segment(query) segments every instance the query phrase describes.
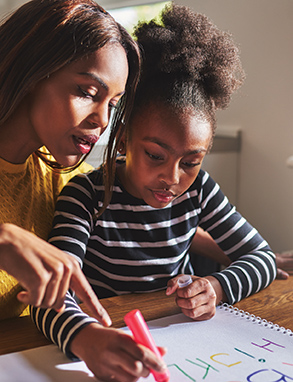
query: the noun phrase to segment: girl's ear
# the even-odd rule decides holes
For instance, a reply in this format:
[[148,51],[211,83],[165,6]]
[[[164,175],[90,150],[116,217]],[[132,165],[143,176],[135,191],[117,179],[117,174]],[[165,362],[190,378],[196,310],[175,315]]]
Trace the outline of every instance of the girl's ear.
[[121,155],[125,155],[126,153],[126,133],[124,132],[120,140],[118,147],[118,151]]

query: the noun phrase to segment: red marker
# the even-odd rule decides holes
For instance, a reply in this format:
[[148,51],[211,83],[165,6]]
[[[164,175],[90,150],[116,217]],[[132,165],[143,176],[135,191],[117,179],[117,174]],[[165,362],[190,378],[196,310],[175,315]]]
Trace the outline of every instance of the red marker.
[[[125,315],[124,320],[127,325],[132,332],[133,335],[136,342],[148,348],[155,353],[155,354],[159,359],[163,359],[157,347],[146,323],[140,311],[137,309],[132,311]],[[163,372],[164,373],[159,373],[151,369],[151,372],[155,378],[156,382],[168,382],[170,377],[169,371]]]

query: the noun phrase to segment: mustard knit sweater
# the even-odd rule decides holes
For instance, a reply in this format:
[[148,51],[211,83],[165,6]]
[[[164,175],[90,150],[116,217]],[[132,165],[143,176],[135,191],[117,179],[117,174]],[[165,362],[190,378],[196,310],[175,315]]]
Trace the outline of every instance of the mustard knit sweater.
[[[0,224],[5,223],[13,223],[34,233],[40,237],[46,240],[51,228],[56,199],[62,188],[69,180],[73,176],[80,172],[85,172],[91,170],[91,165],[83,164],[76,170],[68,174],[59,174],[53,171],[40,159],[33,153],[24,164],[12,164],[0,158]],[[3,319],[28,314],[28,307],[19,302],[16,297],[21,288],[17,281],[11,276],[4,271],[0,270],[0,319]]]

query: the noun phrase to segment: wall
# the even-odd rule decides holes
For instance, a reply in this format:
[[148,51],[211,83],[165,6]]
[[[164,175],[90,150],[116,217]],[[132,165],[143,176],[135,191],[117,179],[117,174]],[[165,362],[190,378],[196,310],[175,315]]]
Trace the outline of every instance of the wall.
[[[293,248],[293,169],[286,166],[286,159],[293,154],[293,115],[292,100],[293,76],[292,72],[293,54],[293,4],[292,0],[176,0],[178,4],[190,6],[193,10],[204,13],[208,16],[221,28],[230,31],[240,46],[243,65],[247,76],[246,82],[231,103],[229,109],[220,112],[218,116],[219,125],[240,127],[242,132],[241,153],[238,157],[237,208],[261,233],[269,242],[275,251],[281,251]],[[143,0],[109,0],[100,0],[107,9],[115,7],[148,2]],[[211,169],[215,179],[222,183],[222,173],[218,180],[215,172],[222,170],[218,166]]]
[[292,72],[293,58],[293,2],[289,0],[178,0],[177,3],[190,6],[193,10],[204,13],[212,19],[218,27],[230,31],[240,46],[243,65],[245,69],[247,77],[244,85],[234,98],[228,110],[220,112],[218,116],[219,124],[240,126],[242,133],[242,139],[239,169],[239,194],[237,200],[239,210],[261,233],[269,242],[275,251],[280,251],[293,248],[293,170],[286,166],[286,159],[293,154],[293,111],[292,102],[293,76]]
[[[293,170],[286,166],[286,160],[293,152],[293,111],[292,102],[293,76],[292,72],[293,60],[293,4],[292,0],[177,0],[177,3],[187,5],[195,10],[206,14],[222,29],[230,31],[240,45],[243,64],[247,75],[246,83],[234,98],[228,110],[219,112],[218,119],[220,125],[240,127],[242,132],[242,145],[239,163],[237,208],[261,233],[269,242],[275,251],[281,251],[293,248]],[[101,0],[101,4],[109,9],[114,6],[149,2],[141,0]],[[0,0],[0,13],[4,13],[5,6],[13,7],[22,0]]]
[[8,13],[15,9],[19,6],[23,4],[26,1],[20,0],[0,0],[0,13],[1,17],[6,15]]

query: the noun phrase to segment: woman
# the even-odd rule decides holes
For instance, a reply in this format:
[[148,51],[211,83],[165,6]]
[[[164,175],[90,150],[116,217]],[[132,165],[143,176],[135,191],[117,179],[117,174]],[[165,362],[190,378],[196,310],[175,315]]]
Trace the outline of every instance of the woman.
[[0,195],[1,201],[0,224],[0,319],[23,314],[27,304],[62,309],[65,294],[70,286],[104,324],[108,324],[110,320],[95,296],[83,275],[77,262],[42,240],[47,238],[53,215],[55,200],[64,184],[78,171],[86,171],[87,167],[83,165],[76,169],[107,127],[112,109],[113,120],[107,153],[104,178],[106,189],[104,200],[105,207],[110,197],[113,160],[116,154],[115,137],[124,131],[122,121],[127,121],[139,71],[139,53],[136,45],[127,32],[111,16],[92,0],[32,0],[22,6],[0,25]]

